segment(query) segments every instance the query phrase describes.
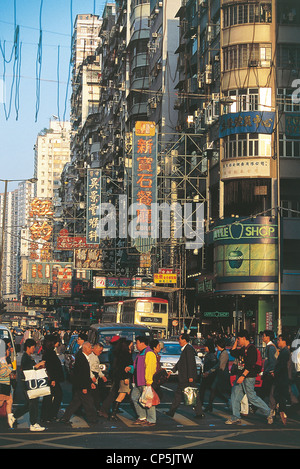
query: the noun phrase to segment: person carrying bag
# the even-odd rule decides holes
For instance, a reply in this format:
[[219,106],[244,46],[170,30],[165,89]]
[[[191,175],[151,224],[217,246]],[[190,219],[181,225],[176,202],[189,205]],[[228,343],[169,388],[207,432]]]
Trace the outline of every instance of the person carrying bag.
[[184,333],[179,336],[179,343],[181,347],[181,354],[179,359],[172,371],[174,373],[178,371],[178,385],[171,407],[166,415],[173,417],[182,400],[183,395],[192,394],[189,390],[184,391],[187,388],[192,388],[197,390],[191,392],[196,395],[195,404],[195,410],[196,414],[195,418],[201,419],[205,416],[202,411],[202,404],[199,393],[198,388],[196,388],[197,371],[196,362],[196,356],[194,348],[189,344],[190,338],[188,334]]
[[[38,412],[39,398],[37,389],[40,387],[46,387],[45,383],[44,372],[42,372],[42,377],[36,375],[36,371],[45,367],[45,362],[43,361],[37,364],[36,363],[32,356],[35,352],[36,344],[35,340],[28,338],[24,344],[24,351],[21,362],[22,377],[26,400],[26,403],[24,407],[17,410],[15,414],[15,418],[19,418],[29,411],[30,425],[30,431],[37,432],[45,431],[45,427],[40,426],[38,423]],[[31,373],[27,373],[28,370]],[[30,391],[35,391],[31,393]]]

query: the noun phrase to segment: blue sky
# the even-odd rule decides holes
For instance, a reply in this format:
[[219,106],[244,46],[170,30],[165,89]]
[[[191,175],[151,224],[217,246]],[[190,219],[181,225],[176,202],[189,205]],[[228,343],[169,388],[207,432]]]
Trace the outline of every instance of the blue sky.
[[[106,0],[0,0],[0,37],[2,53],[0,50],[0,84],[3,83],[4,63],[5,71],[4,100],[0,88],[0,179],[23,179],[32,177],[34,170],[34,153],[33,149],[38,132],[49,125],[49,120],[53,115],[63,117],[69,120],[71,81],[69,85],[67,102],[66,97],[71,48],[71,28],[78,13],[94,13],[101,16]],[[40,51],[41,62],[39,99],[36,96],[36,70],[39,70],[37,56]],[[19,48],[15,50],[15,24],[19,26]],[[20,67],[19,77],[19,87],[17,80],[12,78],[16,73],[18,63]],[[42,47],[38,48],[40,33],[40,17],[42,30]],[[9,183],[9,190],[13,190],[17,184]],[[2,54],[5,46],[5,54],[6,64]],[[0,182],[0,193],[4,190]],[[9,115],[9,106],[11,101],[11,110]],[[59,69],[59,85],[57,80],[58,76]],[[4,106],[3,100],[6,107],[6,114]],[[37,105],[38,110],[36,122]]]

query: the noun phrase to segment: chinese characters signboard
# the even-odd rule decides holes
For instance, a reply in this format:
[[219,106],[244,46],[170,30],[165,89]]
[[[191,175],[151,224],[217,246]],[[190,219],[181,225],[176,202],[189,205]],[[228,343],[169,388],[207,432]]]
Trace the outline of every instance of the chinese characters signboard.
[[73,252],[75,252],[75,269],[80,269],[103,270],[102,249],[87,249],[83,248],[81,249],[77,249]]
[[290,114],[286,114],[285,117],[285,128],[286,132],[285,132],[287,137],[300,137],[300,114],[298,113],[294,113]]
[[30,254],[30,259],[34,261],[47,261],[51,260],[51,240],[53,229],[52,225],[53,209],[52,201],[49,199],[44,199],[34,198],[31,202],[29,216],[30,220],[30,224],[29,228],[31,241],[29,246]]
[[220,127],[219,134],[220,138],[222,138],[229,135],[243,133],[272,134],[274,128],[275,114],[274,112],[258,111],[253,111],[249,112],[245,112],[235,113],[226,114],[220,117]]
[[72,290],[72,282],[73,268],[72,264],[66,263],[54,263],[52,269],[52,295],[53,297],[57,296],[70,297]]
[[248,158],[242,158],[238,160],[225,161],[221,162],[221,179],[239,178],[246,177],[244,178],[255,177],[270,177],[271,173],[271,164],[269,158]]
[[100,240],[100,218],[101,190],[101,170],[97,169],[87,169],[87,212],[86,217],[87,221],[86,228],[86,237],[87,243],[92,244],[99,244]]
[[154,274],[154,283],[157,284],[176,284],[177,282],[177,274],[170,273],[166,274],[163,274],[158,273]]
[[[141,208],[137,210],[140,233],[140,237],[135,242],[136,247],[143,245],[141,252],[146,252],[151,250],[151,204],[156,203],[157,199],[157,134],[156,127],[154,122],[136,122],[136,125],[133,136],[133,159],[132,182],[132,202]],[[146,242],[140,243],[141,239]]]
[[78,248],[85,247],[89,247],[86,243],[86,237],[70,236],[68,230],[64,229],[59,232],[59,236],[57,238],[57,242],[56,249],[59,250],[72,250]]

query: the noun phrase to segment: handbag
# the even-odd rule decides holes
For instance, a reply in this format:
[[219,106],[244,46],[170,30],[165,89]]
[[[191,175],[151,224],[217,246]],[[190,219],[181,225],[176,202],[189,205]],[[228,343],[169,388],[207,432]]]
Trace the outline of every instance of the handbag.
[[153,376],[153,385],[156,387],[160,386],[168,380],[168,374],[166,370],[164,369],[159,369]]
[[51,394],[51,390],[49,384],[49,380],[45,368],[36,370],[32,369],[33,370],[23,370],[25,378],[25,385],[27,394],[29,399],[34,399],[39,397],[43,397]]
[[198,388],[192,387],[186,387],[183,391],[185,405],[191,406],[195,406],[197,402],[197,397],[198,399],[199,392]]

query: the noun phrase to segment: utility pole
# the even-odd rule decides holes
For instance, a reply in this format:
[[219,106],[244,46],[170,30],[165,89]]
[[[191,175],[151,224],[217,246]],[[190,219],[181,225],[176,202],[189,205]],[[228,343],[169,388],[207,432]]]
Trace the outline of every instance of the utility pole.
[[0,261],[0,304],[4,303],[3,302],[2,288],[3,272],[3,263],[4,247],[5,227],[6,215],[7,195],[8,180],[5,180],[5,186],[4,195],[3,206],[2,219],[1,236],[1,240]]

